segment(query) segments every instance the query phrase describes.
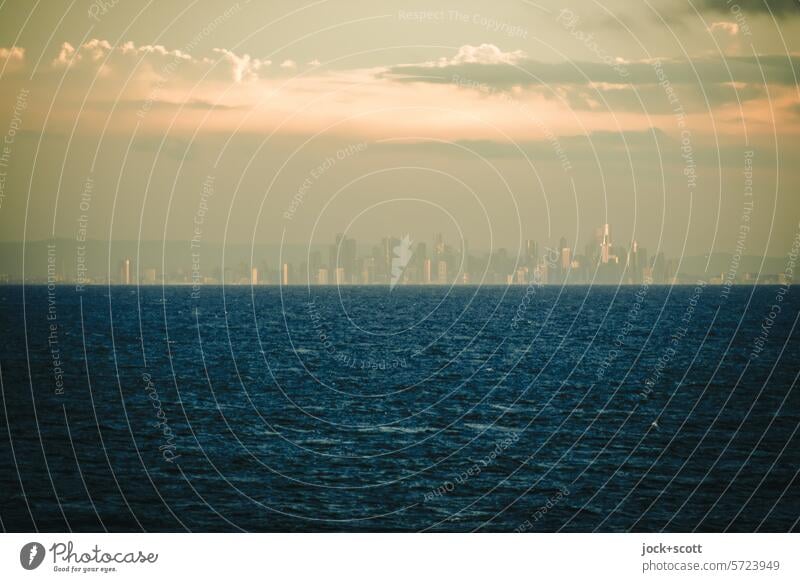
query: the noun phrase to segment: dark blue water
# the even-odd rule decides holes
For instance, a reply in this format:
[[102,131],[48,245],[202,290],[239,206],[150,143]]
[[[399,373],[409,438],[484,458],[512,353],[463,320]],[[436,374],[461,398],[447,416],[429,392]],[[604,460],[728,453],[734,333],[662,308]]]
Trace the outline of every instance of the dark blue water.
[[786,531],[799,529],[800,397],[797,390],[800,299],[795,290],[778,287],[723,287],[423,288],[202,288],[195,298],[191,288],[88,287],[0,287],[2,414],[0,418],[0,517],[4,530],[81,531],[197,530],[318,531]]

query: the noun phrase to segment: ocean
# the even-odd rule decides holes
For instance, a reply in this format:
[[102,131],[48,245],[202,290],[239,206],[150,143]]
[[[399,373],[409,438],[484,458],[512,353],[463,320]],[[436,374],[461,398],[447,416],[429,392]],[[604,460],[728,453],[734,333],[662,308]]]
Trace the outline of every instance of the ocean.
[[144,287],[0,286],[0,373],[3,411],[0,418],[0,524],[5,531],[343,531],[524,532],[797,531],[800,514],[800,397],[798,393],[800,296],[790,286],[693,286],[563,287],[298,287],[188,286]]

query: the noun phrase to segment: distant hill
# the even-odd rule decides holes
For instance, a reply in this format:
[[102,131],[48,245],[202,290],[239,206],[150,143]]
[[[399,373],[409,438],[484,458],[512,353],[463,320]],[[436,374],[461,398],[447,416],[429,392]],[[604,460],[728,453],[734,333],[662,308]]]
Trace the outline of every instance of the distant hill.
[[[727,272],[736,266],[732,263],[733,255],[729,253],[714,253],[709,261],[708,255],[702,256],[693,256],[685,257],[681,263],[679,271],[682,276],[704,278],[719,276],[723,273],[727,274]],[[765,257],[749,255],[742,255],[736,269],[737,277],[743,278],[746,272],[756,274],[760,271],[761,275],[776,275],[784,271],[785,265],[785,259],[780,257]]]

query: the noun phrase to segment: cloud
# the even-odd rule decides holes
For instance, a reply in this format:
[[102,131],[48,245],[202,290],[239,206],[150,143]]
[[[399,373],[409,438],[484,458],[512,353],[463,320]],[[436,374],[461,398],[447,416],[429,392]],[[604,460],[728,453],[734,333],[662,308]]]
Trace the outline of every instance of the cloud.
[[[770,131],[770,105],[761,73],[768,79],[770,98],[781,113],[782,132],[798,132],[797,117],[789,112],[797,100],[793,84],[798,62],[795,56],[730,57],[725,60],[708,56],[688,60],[632,61],[617,64],[583,61],[545,62],[531,58],[520,50],[504,50],[492,44],[465,45],[446,56],[426,62],[364,69],[323,69],[311,61],[270,61],[218,47],[205,54],[192,54],[158,45],[114,44],[96,38],[77,47],[65,42],[51,58],[51,66],[39,68],[31,81],[29,75],[4,75],[7,90],[0,97],[0,106],[12,99],[15,85],[31,85],[34,95],[48,95],[59,90],[59,108],[49,113],[45,104],[32,99],[27,121],[31,128],[47,121],[49,131],[70,131],[79,118],[79,131],[91,132],[102,126],[122,132],[140,124],[143,131],[157,133],[167,126],[181,133],[199,128],[209,133],[240,127],[254,133],[278,131],[288,135],[307,135],[325,128],[353,139],[410,136],[426,136],[444,139],[480,139],[501,132],[527,141],[541,137],[542,128],[526,121],[545,120],[549,129],[559,135],[615,129],[636,130],[654,125],[675,132],[674,105],[659,80],[658,70],[668,79],[698,134],[713,130],[736,134],[746,117],[753,131]],[[23,49],[4,49],[7,56],[22,62]],[[69,66],[69,75],[60,74]]]
[[0,47],[0,69],[5,69],[6,72],[10,72],[21,68],[24,66],[25,58],[25,49],[20,47],[13,46],[8,48]]
[[586,61],[543,62],[517,55],[512,62],[467,61],[457,58],[440,60],[436,66],[426,63],[390,67],[385,74],[400,81],[458,84],[466,80],[499,88],[530,85],[607,83],[616,84],[655,84],[659,82],[655,63],[659,65],[672,84],[722,83],[763,83],[765,78],[768,83],[794,85],[800,74],[800,55],[765,55],[757,58],[749,56],[701,57],[690,59],[655,59],[618,63],[613,66],[602,62]]
[[[674,108],[664,88],[665,81],[671,86],[686,111],[704,111],[721,105],[742,103],[766,97],[767,86],[772,86],[775,94],[794,88],[800,73],[800,55],[727,56],[706,56],[690,59],[655,59],[614,63],[586,61],[545,62],[525,57],[517,51],[512,61],[500,62],[496,59],[465,59],[460,56],[465,52],[462,47],[455,58],[441,59],[434,64],[400,65],[388,68],[381,75],[398,82],[453,85],[460,89],[490,95],[494,93],[526,92],[550,100],[561,100],[573,109],[596,111],[634,111],[652,114],[666,113]],[[732,23],[714,23],[713,27],[731,32],[736,25]]]
[[465,45],[460,47],[456,56],[449,60],[444,60],[443,66],[451,65],[470,64],[492,65],[501,64],[513,65],[521,60],[525,57],[525,53],[519,50],[511,52],[504,52],[494,45],[485,43],[478,46]]
[[128,42],[115,46],[106,40],[93,39],[77,47],[65,41],[61,46],[58,54],[50,63],[56,69],[68,67],[76,72],[83,71],[93,75],[99,72],[104,76],[132,77],[142,79],[169,78],[198,80],[202,78],[243,83],[256,80],[264,76],[270,69],[271,61],[252,57],[247,54],[238,54],[223,48],[213,48],[211,56],[197,57],[179,49],[168,49],[161,45],[138,45]]
[[23,48],[13,46],[8,48],[0,47],[0,59],[17,60],[23,60],[24,58],[25,49]]
[[262,71],[265,71],[272,63],[268,60],[263,60],[252,58],[249,54],[239,55],[229,50],[221,48],[214,48],[213,52],[220,55],[223,61],[229,65],[232,79],[238,83],[245,81],[251,81],[257,79]]
[[736,35],[739,31],[739,26],[734,22],[720,21],[718,22],[713,22],[708,29],[711,32],[718,30],[723,31],[731,35]]
[[461,46],[453,57],[443,57],[437,60],[414,65],[399,65],[394,69],[414,69],[423,71],[423,75],[430,74],[431,70],[474,65],[482,66],[503,65],[513,65],[523,60],[526,56],[524,52],[520,50],[509,52],[505,52],[493,44],[484,43],[478,46],[468,45]]

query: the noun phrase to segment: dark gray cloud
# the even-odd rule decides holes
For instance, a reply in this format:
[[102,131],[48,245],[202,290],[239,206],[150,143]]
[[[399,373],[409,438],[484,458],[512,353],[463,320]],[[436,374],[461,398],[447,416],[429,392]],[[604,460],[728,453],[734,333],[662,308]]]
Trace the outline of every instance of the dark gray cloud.
[[[736,0],[735,4],[737,4],[744,12],[773,14],[778,17],[788,17],[800,15],[800,2],[797,0]],[[729,4],[723,0],[700,0],[698,6],[706,10],[721,12],[729,12],[733,3]]]
[[[556,93],[547,88],[539,86],[529,88],[527,92],[537,94],[544,98],[566,104],[572,109],[584,111],[636,112],[653,115],[675,112],[676,103],[670,101],[663,88],[655,84],[594,88],[586,86],[573,86],[569,90]],[[755,85],[748,85],[736,88],[730,84],[686,84],[674,87],[674,95],[678,98],[678,102],[685,112],[707,111],[712,108],[739,102],[743,104],[751,100],[766,97],[766,87]]]
[[765,97],[768,85],[794,86],[800,76],[800,58],[766,54],[760,58],[742,56],[719,58],[705,57],[689,60],[664,59],[658,62],[625,63],[615,67],[595,62],[579,62],[547,63],[530,59],[522,59],[515,63],[458,63],[441,66],[411,65],[393,67],[385,75],[400,82],[435,83],[448,84],[483,93],[488,97],[510,95],[511,86],[523,87],[528,93],[564,103],[574,110],[607,111],[631,111],[657,115],[674,111],[679,105],[686,112],[706,111],[722,105],[741,103]]
[[579,84],[596,83],[655,84],[666,78],[671,84],[753,83],[760,84],[767,83],[794,85],[800,77],[800,57],[785,55],[765,55],[757,58],[748,56],[730,57],[704,57],[688,60],[665,59],[658,62],[663,75],[659,77],[657,65],[647,62],[618,63],[614,66],[598,62],[576,61],[551,63],[528,59],[521,60],[514,64],[498,63],[459,63],[440,66],[416,65],[401,65],[392,67],[384,74],[399,81],[454,84],[467,86],[472,85],[484,85],[491,88],[505,89],[513,86]]

